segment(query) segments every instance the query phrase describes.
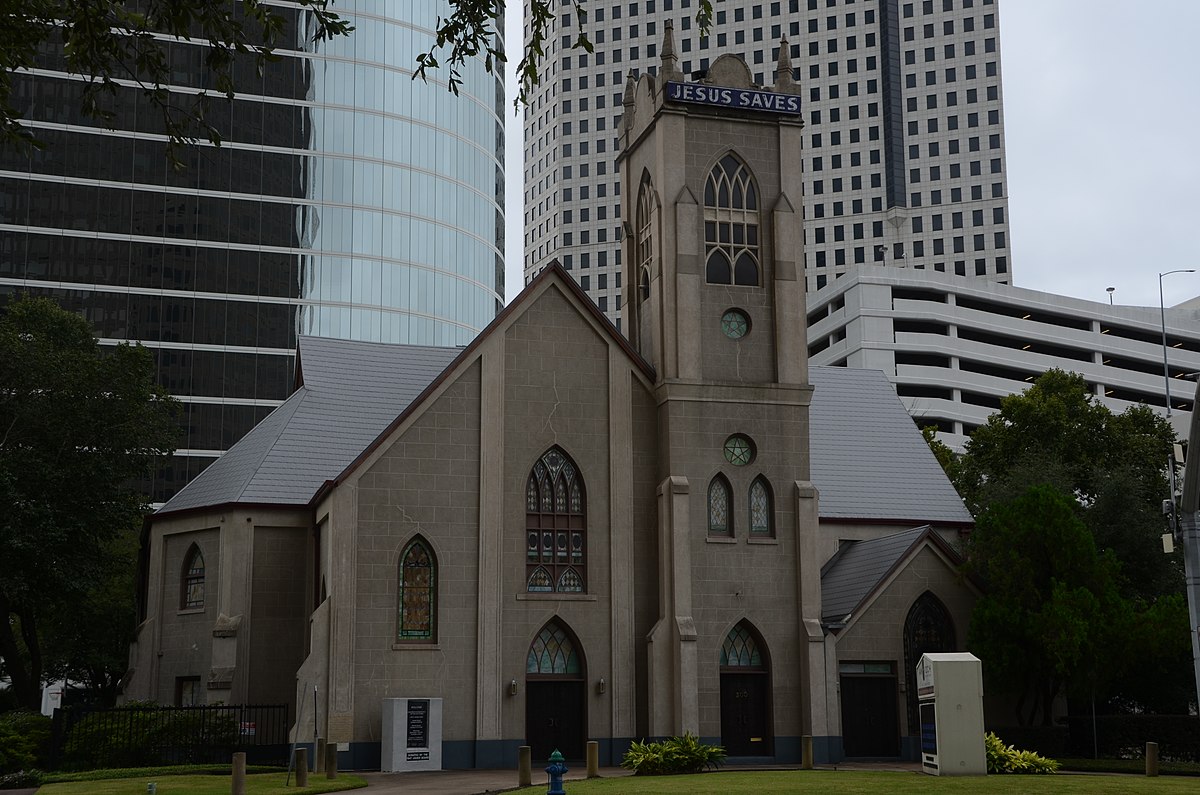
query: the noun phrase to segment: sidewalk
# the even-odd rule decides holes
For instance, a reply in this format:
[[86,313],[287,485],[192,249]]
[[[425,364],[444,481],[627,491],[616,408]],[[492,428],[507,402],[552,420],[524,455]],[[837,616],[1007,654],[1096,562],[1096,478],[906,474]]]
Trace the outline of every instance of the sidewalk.
[[[505,770],[449,770],[413,773],[354,773],[368,780],[368,792],[372,795],[481,795],[517,789],[517,773],[515,769]],[[920,764],[912,762],[845,762],[835,765],[817,765],[819,770],[864,770],[920,772]],[[722,770],[799,770],[797,765],[764,766],[734,765],[722,767]],[[600,778],[612,778],[633,775],[630,771],[614,767],[600,769]],[[543,789],[546,782],[545,772],[535,769],[533,773],[533,786]],[[582,769],[569,771],[565,778],[567,782],[585,779],[586,770]]]
[[[366,779],[368,783],[367,791],[373,795],[468,795],[479,795],[516,789],[518,784],[517,771],[513,769],[503,770],[450,770],[408,773],[354,773]],[[627,776],[632,772],[619,768],[600,768],[599,775],[603,778]],[[566,781],[581,780],[586,777],[586,769],[570,770],[565,777]],[[533,785],[545,788],[546,774],[540,770],[533,770]]]

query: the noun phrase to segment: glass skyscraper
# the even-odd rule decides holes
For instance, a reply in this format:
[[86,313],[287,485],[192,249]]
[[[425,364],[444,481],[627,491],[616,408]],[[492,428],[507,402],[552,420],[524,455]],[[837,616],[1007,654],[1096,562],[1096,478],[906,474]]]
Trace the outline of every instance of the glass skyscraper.
[[[351,35],[327,42],[309,42],[312,21],[301,8],[280,3],[294,36],[259,78],[251,62],[237,73],[235,100],[212,99],[208,116],[224,140],[218,148],[205,143],[184,153],[186,169],[173,171],[166,161],[160,117],[132,82],[122,81],[112,131],[78,111],[83,79],[68,74],[59,52],[47,50],[34,72],[15,75],[15,100],[46,149],[29,154],[0,150],[0,297],[20,291],[49,296],[89,319],[103,344],[136,339],[155,352],[160,382],[184,402],[186,433],[176,457],[151,487],[155,501],[168,498],[287,397],[292,388],[297,333],[375,341],[454,346],[468,343],[503,305],[503,82],[478,61],[465,67],[458,97],[434,74],[427,83],[412,79],[416,54],[430,49],[441,4],[395,0],[339,0],[335,9],[356,27]],[[203,67],[203,41],[170,43],[171,91],[184,100],[212,84]]]

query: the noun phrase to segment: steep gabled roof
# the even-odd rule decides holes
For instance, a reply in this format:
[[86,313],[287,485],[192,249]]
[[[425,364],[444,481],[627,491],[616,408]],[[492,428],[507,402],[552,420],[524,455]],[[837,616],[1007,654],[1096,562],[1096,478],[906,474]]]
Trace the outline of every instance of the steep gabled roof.
[[879,370],[811,366],[810,381],[815,388],[810,416],[813,483],[819,488],[820,518],[851,521],[948,524],[968,526],[974,522],[885,375]]
[[462,350],[454,348],[399,345],[304,337],[298,341],[302,371],[301,387],[279,407],[163,506],[160,513],[237,503],[307,505],[323,483],[351,462],[397,414],[401,413]]
[[925,526],[882,537],[866,540],[845,542],[836,554],[823,566],[821,575],[822,597],[822,623],[838,625],[845,623],[870,601],[871,597],[883,586],[891,573],[899,568],[927,542],[932,544],[948,558],[952,565],[961,565],[962,559],[931,527]]
[[[650,384],[655,373],[557,263],[542,273],[465,349],[371,343],[308,337],[300,338],[296,393],[160,509],[160,513],[207,508],[228,504],[309,505],[330,481],[337,482],[361,464],[431,393],[497,329],[527,306],[543,284],[551,279],[567,292],[605,335],[616,342]],[[811,415],[813,480],[820,492],[820,515],[823,520],[970,525],[971,518],[910,419],[893,388],[881,372],[833,367],[812,367],[810,379],[815,388]]]

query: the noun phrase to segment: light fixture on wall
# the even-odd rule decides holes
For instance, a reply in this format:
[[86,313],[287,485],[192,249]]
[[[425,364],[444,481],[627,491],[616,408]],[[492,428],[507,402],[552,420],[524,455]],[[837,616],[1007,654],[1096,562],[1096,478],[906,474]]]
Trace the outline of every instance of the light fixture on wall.
[[598,694],[602,695],[606,693],[607,686],[605,680],[602,676],[598,682],[596,688]]
[[510,696],[516,696],[518,692],[518,684],[515,678],[510,681],[508,691]]

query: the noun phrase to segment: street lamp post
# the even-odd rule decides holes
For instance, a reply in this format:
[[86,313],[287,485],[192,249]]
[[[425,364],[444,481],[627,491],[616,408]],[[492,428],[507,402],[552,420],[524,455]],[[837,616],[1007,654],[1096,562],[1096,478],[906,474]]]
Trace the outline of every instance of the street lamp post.
[[[1185,575],[1189,614],[1189,632],[1193,653],[1193,665],[1197,691],[1198,706],[1200,706],[1200,617],[1200,590],[1197,586],[1200,581],[1200,559],[1200,549],[1195,548],[1200,542],[1200,535],[1196,531],[1196,515],[1190,512],[1183,523],[1186,527],[1180,528],[1176,491],[1176,477],[1173,444],[1168,452],[1168,461],[1170,492],[1170,516],[1172,536],[1181,543],[1185,560]],[[1195,273],[1197,269],[1177,269],[1158,274],[1160,298],[1160,316],[1162,332],[1163,361],[1166,413],[1169,423],[1172,413],[1165,315],[1162,280],[1164,276],[1179,273]]]

